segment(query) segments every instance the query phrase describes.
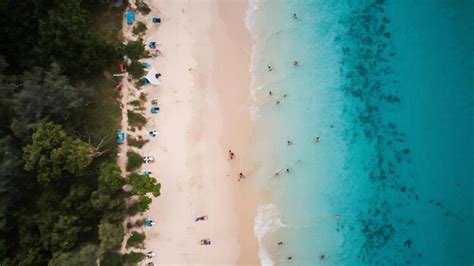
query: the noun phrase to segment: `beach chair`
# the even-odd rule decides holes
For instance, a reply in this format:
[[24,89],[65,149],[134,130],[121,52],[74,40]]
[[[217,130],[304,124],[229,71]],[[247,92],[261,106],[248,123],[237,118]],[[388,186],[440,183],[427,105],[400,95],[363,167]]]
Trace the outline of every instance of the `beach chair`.
[[155,113],[153,114],[158,113],[159,109],[159,107],[155,107],[155,106],[151,108],[151,113]]
[[147,227],[151,227],[156,224],[153,220],[147,219],[144,224],[146,228]]

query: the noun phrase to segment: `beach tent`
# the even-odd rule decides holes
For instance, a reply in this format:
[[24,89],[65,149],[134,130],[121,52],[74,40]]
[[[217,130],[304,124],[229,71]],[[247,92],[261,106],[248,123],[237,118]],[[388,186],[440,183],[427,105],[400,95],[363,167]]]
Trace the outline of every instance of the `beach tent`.
[[157,77],[158,74],[155,68],[151,67],[153,68],[150,68],[146,76],[145,77],[146,80],[153,85],[159,85],[160,83],[160,82]]
[[153,17],[152,20],[153,23],[161,23],[161,19],[156,17]]
[[143,69],[144,67],[145,69],[150,67],[150,64],[146,62],[143,62],[142,65]]
[[151,41],[149,44],[149,48],[154,49],[156,49],[156,42],[155,41]]
[[117,129],[117,133],[118,137],[117,144],[124,144],[125,137],[125,133],[123,132],[119,129]]
[[127,11],[126,14],[126,20],[128,25],[132,25],[134,23],[135,19],[135,14],[133,12],[129,11]]

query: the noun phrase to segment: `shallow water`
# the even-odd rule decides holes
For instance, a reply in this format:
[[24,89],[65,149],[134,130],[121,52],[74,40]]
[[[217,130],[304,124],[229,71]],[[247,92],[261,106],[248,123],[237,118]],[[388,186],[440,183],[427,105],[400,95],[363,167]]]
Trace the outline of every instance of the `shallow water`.
[[[474,21],[470,15],[474,9],[474,1],[415,1],[329,1],[251,2],[247,19],[254,43],[252,88],[258,113],[257,122],[256,150],[266,152],[258,173],[258,184],[261,190],[272,190],[284,226],[269,234],[265,242],[272,261],[285,264],[289,255],[297,265],[314,265],[324,253],[327,265],[471,265],[474,261],[472,249],[474,201],[473,131],[474,127],[473,104]],[[284,245],[276,247],[276,240],[284,241]],[[322,139],[318,144],[313,139],[318,136]],[[273,173],[283,168],[277,177]],[[292,65],[296,59],[299,66]]]

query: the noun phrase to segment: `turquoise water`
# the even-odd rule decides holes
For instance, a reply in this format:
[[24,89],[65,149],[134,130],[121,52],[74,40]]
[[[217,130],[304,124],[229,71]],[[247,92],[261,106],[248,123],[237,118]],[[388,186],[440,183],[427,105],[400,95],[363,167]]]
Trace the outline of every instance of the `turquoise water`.
[[[262,243],[268,257],[276,265],[472,265],[474,261],[474,225],[474,160],[472,152],[474,145],[474,18],[474,1],[327,1],[250,2],[248,24],[254,41],[252,73],[258,125],[255,141],[257,150],[265,151],[258,174],[258,187],[273,192],[273,201],[280,214],[267,216],[280,219],[282,224],[273,223]],[[281,247],[275,244],[279,241],[285,242]],[[322,140],[318,143],[313,140],[318,136]],[[320,262],[319,255],[326,257]],[[299,66],[292,65],[296,59]]]

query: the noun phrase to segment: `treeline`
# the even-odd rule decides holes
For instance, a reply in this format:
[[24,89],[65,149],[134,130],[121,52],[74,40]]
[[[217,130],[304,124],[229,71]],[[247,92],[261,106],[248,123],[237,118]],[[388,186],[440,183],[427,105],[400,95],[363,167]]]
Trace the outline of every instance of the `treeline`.
[[[116,163],[115,130],[120,113],[113,91],[114,82],[103,77],[102,72],[119,61],[122,54],[132,47],[122,46],[120,42],[104,38],[93,24],[102,11],[106,12],[115,27],[120,27],[122,10],[116,10],[109,6],[100,6],[89,0],[0,0],[0,125],[0,265],[95,265],[99,258],[102,265],[121,265],[124,261],[116,252],[123,240],[124,230],[122,223],[125,216],[147,210],[150,199],[147,192],[159,196],[160,185],[152,178],[136,174],[124,179]],[[126,205],[126,200],[135,195],[135,203]],[[131,188],[124,192],[123,186]]]

